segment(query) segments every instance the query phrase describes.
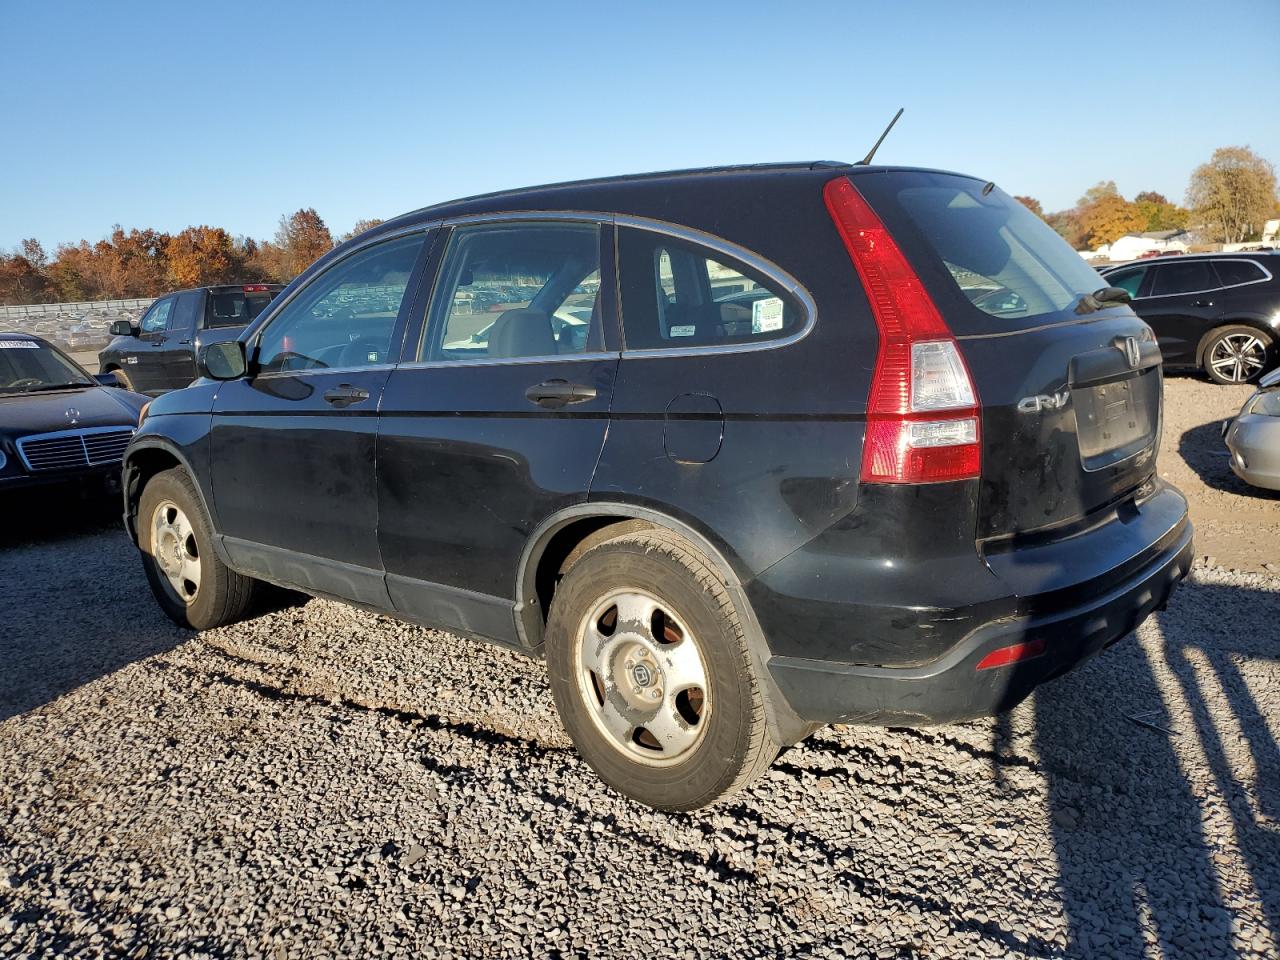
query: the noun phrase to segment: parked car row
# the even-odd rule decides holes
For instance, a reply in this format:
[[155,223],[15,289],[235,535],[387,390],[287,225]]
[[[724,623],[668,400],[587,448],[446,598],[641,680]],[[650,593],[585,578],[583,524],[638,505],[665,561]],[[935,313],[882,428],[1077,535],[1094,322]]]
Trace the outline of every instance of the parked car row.
[[[1201,365],[1223,383],[1255,379],[1271,361],[1275,262],[1262,254],[1127,265],[1098,277],[1046,224],[989,182],[936,171],[815,163],[658,174],[534,188],[443,204],[383,224],[329,253],[291,284],[214,286],[164,296],[102,352],[103,375],[159,397],[106,389],[35,337],[0,341],[0,393],[59,396],[97,391],[94,422],[35,423],[0,440],[29,473],[103,469],[122,478],[126,524],[160,608],[183,627],[210,629],[244,617],[259,583],[269,582],[496,643],[546,660],[557,709],[580,752],[605,780],[625,794],[662,809],[694,809],[735,791],[765,769],[779,750],[828,721],[910,725],[962,719],[1011,708],[1035,688],[1116,642],[1162,604],[1192,565],[1192,532],[1183,496],[1156,473],[1164,361]],[[1280,374],[1273,374],[1224,430],[1238,475],[1262,485],[1280,484]],[[1186,298],[1215,301],[1195,323]],[[39,372],[22,355],[50,350]]]

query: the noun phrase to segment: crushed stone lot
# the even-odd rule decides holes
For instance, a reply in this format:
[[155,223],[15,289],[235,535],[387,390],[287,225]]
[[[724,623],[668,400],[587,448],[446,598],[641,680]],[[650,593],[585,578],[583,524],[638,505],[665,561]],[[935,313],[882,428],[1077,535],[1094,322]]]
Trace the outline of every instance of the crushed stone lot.
[[[747,791],[699,815],[656,814],[605,788],[570,748],[537,662],[326,601],[277,604],[237,626],[194,636],[164,620],[109,506],[48,526],[30,510],[12,520],[0,563],[0,957],[367,957],[1277,957],[1280,929],[1280,578],[1252,561],[1200,563],[1169,605],[1129,638],[1001,718],[917,731],[828,727],[787,752]],[[1193,397],[1167,407],[1162,472],[1171,475],[1180,437],[1218,413]],[[1167,390],[1194,393],[1208,385],[1171,379]],[[1280,502],[1264,498],[1260,515],[1275,523]]]

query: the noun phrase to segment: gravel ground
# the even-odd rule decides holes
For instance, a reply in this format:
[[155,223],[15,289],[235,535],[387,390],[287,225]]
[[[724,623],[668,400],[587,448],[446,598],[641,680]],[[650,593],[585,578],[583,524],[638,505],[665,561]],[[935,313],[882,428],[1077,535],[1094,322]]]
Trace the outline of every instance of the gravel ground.
[[829,727],[788,752],[747,792],[701,815],[661,815],[613,795],[571,751],[537,663],[322,600],[267,609],[250,622],[196,636],[172,627],[151,601],[134,553],[106,509],[48,524],[60,511],[35,506],[7,512],[11,540],[0,558],[0,956],[305,957],[349,956],[1116,957],[1276,957],[1280,928],[1280,577],[1204,565],[1139,633],[1000,719],[915,731]]

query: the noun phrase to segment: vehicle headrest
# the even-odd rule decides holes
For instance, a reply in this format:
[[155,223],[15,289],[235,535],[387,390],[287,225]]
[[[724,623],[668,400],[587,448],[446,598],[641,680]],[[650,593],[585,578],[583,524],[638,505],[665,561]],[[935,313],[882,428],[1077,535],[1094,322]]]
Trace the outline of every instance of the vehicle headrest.
[[507,357],[549,356],[557,354],[557,344],[547,315],[539,310],[526,308],[505,311],[495,320],[488,342],[488,356],[493,357]]

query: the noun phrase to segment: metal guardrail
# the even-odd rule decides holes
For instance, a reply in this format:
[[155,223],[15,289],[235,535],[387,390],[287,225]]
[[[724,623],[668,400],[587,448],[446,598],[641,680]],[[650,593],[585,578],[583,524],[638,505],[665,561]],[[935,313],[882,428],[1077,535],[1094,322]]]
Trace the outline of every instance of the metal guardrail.
[[17,320],[94,312],[110,312],[144,310],[154,302],[156,298],[137,298],[133,299],[88,301],[0,306],[0,319]]

